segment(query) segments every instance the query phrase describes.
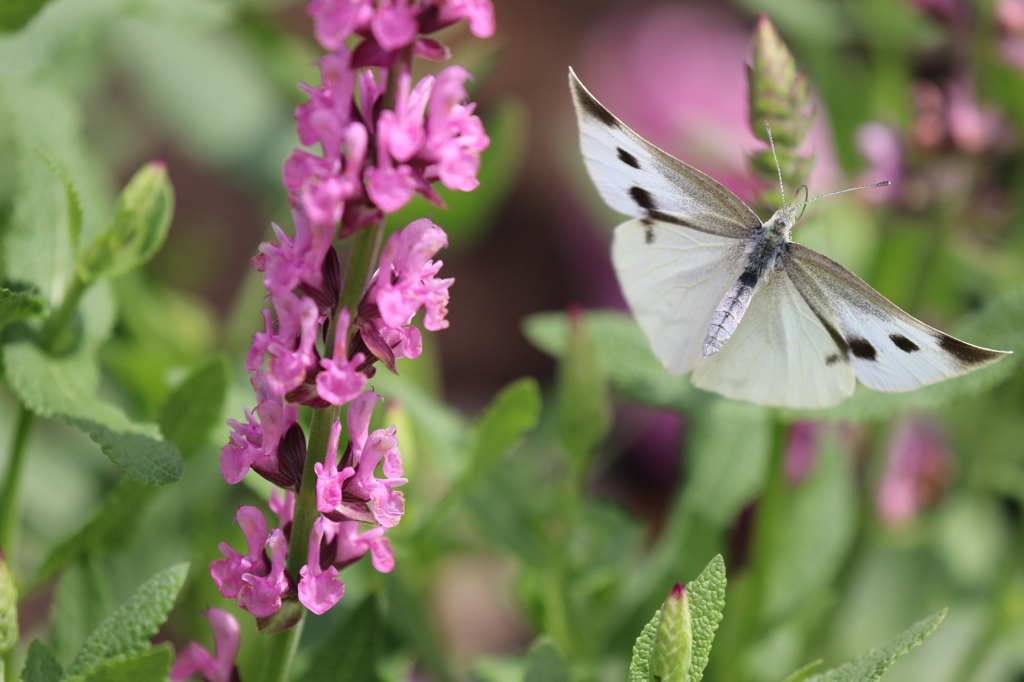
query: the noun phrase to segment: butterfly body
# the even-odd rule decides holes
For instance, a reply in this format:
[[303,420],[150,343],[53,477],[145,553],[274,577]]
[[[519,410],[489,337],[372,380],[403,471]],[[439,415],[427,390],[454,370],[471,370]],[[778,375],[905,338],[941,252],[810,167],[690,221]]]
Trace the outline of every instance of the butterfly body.
[[694,385],[729,397],[769,405],[814,409],[834,405],[852,393],[857,381],[879,391],[906,391],[992,364],[1007,353],[973,346],[934,329],[905,313],[841,265],[789,239],[799,206],[785,205],[764,223],[742,200],[716,181],[644,140],[603,107],[583,86],[571,70],[569,78],[580,128],[580,141],[586,167],[603,199],[613,208],[634,218],[616,227],[612,247],[613,264],[625,297],[657,357],[673,375],[691,372]]

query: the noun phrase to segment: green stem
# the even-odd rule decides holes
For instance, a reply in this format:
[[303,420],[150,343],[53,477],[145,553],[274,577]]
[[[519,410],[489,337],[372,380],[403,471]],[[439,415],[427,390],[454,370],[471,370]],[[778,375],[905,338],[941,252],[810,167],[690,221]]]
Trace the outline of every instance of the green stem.
[[11,447],[9,460],[0,497],[0,545],[4,550],[7,562],[10,563],[14,552],[12,547],[17,507],[18,489],[25,458],[25,448],[34,418],[33,413],[20,403],[18,416]]
[[50,353],[59,354],[69,349],[71,340],[68,334],[68,324],[76,311],[78,304],[88,285],[75,274],[68,286],[61,304],[47,319],[44,323],[40,335],[40,343]]
[[269,650],[263,676],[263,682],[286,682],[290,679],[291,667],[304,624],[304,614],[293,628],[271,636]]

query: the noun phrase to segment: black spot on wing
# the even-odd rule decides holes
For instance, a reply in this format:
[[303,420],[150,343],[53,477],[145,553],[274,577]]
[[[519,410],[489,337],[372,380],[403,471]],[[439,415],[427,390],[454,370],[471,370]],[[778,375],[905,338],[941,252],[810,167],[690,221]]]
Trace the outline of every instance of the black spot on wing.
[[640,169],[640,165],[636,157],[620,147],[616,147],[618,157],[621,161],[635,169]]
[[901,350],[907,353],[915,352],[920,350],[919,346],[906,337],[900,334],[893,333],[889,335],[890,340]]
[[655,240],[655,234],[653,228],[654,221],[650,217],[641,218],[641,223],[644,227],[644,239],[646,244],[652,244]]
[[651,194],[646,190],[636,186],[630,188],[629,193],[636,204],[641,208],[650,212],[656,210],[656,205]]
[[939,333],[935,336],[941,349],[955,358],[963,365],[967,366],[983,364],[998,358],[1002,353],[985,349],[966,343],[948,335]]
[[859,358],[874,361],[876,358],[877,353],[875,348],[870,342],[865,339],[856,337],[851,337],[848,341],[849,348],[853,355]]
[[616,118],[588,92],[584,89],[580,83],[574,81],[573,85],[579,105],[588,116],[597,120],[604,125],[611,128],[617,128],[619,124]]
[[842,360],[842,356],[836,354],[832,354],[825,358],[826,365],[830,366]]

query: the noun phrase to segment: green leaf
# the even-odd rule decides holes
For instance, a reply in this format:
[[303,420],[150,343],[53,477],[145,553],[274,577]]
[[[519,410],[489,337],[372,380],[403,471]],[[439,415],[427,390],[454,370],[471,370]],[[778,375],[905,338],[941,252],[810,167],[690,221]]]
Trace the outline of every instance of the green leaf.
[[162,439],[156,425],[134,423],[117,407],[95,396],[99,383],[99,371],[87,348],[79,348],[76,352],[54,358],[30,341],[20,341],[3,347],[4,374],[12,388],[24,404],[38,416],[57,417],[87,432],[125,473],[141,482],[153,485],[170,483],[181,477],[183,462],[175,447]]
[[0,331],[7,324],[37,315],[42,312],[43,306],[41,301],[26,292],[17,292],[0,286]]
[[78,258],[76,268],[82,282],[90,282],[99,278],[118,278],[148,262],[164,243],[173,216],[174,195],[164,162],[151,162],[142,167],[131,179],[118,198],[111,223]]
[[702,679],[704,670],[708,662],[715,633],[722,619],[725,603],[725,593],[727,581],[725,563],[721,555],[716,555],[708,564],[698,577],[686,585],[687,593],[689,598],[693,629],[693,641],[692,662],[687,675],[688,682],[698,682]]
[[785,679],[784,682],[803,682],[810,674],[813,670],[821,665],[823,661],[822,659],[818,659],[807,664],[794,672]]
[[169,643],[163,643],[134,656],[106,661],[97,668],[80,679],[84,682],[166,682],[167,677],[174,659],[174,651]]
[[62,668],[50,650],[39,640],[35,640],[30,645],[21,677],[22,682],[59,682],[62,678]]
[[605,381],[597,363],[596,353],[582,321],[582,315],[570,317],[569,346],[559,366],[557,411],[558,417],[558,432],[561,443],[570,454],[574,471],[579,475],[583,475],[592,456],[609,431],[611,423],[611,407]]
[[312,661],[298,682],[317,682],[328,679],[337,682],[367,682],[376,679],[376,666],[382,653],[383,627],[376,598],[371,594],[359,604],[331,635],[326,638],[312,655]]
[[101,449],[119,469],[134,480],[151,485],[162,485],[176,481],[181,478],[184,470],[184,461],[173,443],[138,433],[119,433],[101,424],[89,420],[62,416],[67,423],[87,433],[93,441],[100,445]]
[[14,31],[21,28],[51,0],[5,0],[0,6],[0,31]]
[[18,616],[17,604],[18,598],[18,590],[8,564],[4,558],[2,548],[0,548],[0,658],[13,648],[19,637]]
[[523,677],[523,682],[569,682],[570,678],[569,671],[565,661],[555,644],[548,637],[540,637],[532,644],[525,657],[525,671]]
[[535,428],[540,415],[541,404],[539,387],[535,379],[525,376],[502,389],[485,409],[473,426],[469,437],[467,450],[470,482],[486,476],[514,448],[519,444],[528,432]]
[[634,644],[632,658],[629,670],[628,682],[650,682],[650,663],[662,611],[657,610],[651,620],[644,627]]
[[764,622],[779,622],[827,596],[853,547],[858,520],[856,479],[851,455],[842,444],[835,427],[825,428],[818,438],[818,450],[813,472],[793,490],[786,491],[782,513],[767,522],[774,528],[766,554],[764,597],[761,606]]
[[715,400],[694,412],[693,431],[688,449],[692,463],[685,485],[681,511],[688,514],[694,513],[724,528],[731,524],[739,511],[759,494],[766,478],[771,444],[771,421],[765,408],[736,401]]
[[188,563],[180,563],[159,573],[144,584],[128,601],[102,622],[87,640],[66,670],[67,678],[82,678],[96,671],[107,661],[131,659],[149,648],[149,641],[166,619],[187,576]]
[[34,147],[34,151],[39,155],[62,184],[65,192],[68,213],[67,218],[68,231],[71,244],[72,255],[78,253],[83,218],[82,207],[79,195],[67,173],[56,160],[38,147]]
[[946,615],[946,608],[920,621],[900,635],[886,646],[874,649],[839,667],[808,678],[808,682],[876,682],[889,667],[900,657],[921,643],[938,625]]
[[158,423],[165,438],[174,443],[185,458],[191,456],[205,443],[214,427],[221,423],[221,415],[228,388],[228,368],[224,358],[218,358],[195,369],[185,381],[171,394],[162,408],[158,417]]
[[[631,399],[639,403],[665,409],[688,410],[706,398],[707,394],[693,387],[688,377],[672,377],[653,354],[645,337],[631,316],[625,313],[599,311],[586,313],[585,320],[587,335],[592,341],[598,364],[610,384]],[[542,313],[528,316],[523,323],[523,332],[533,345],[556,358],[563,358],[569,345],[569,322],[565,313]]]

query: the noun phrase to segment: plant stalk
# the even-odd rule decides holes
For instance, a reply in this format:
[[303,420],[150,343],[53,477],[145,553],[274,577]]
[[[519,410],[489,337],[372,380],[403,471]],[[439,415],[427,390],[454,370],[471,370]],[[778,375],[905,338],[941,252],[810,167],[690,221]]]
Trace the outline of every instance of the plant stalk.
[[17,507],[18,491],[25,459],[26,444],[34,419],[34,414],[23,404],[19,404],[19,410],[7,467],[0,496],[0,544],[6,556],[6,560],[10,563],[14,554],[13,545]]

